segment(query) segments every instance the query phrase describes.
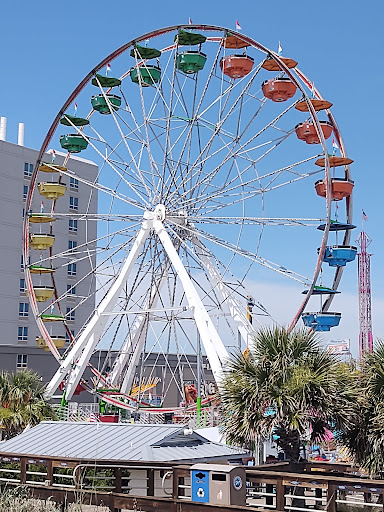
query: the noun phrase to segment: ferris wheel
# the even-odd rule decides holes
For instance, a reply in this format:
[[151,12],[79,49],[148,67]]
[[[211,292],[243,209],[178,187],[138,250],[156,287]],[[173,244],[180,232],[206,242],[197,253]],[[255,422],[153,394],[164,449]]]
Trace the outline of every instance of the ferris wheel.
[[[353,183],[342,138],[327,101],[297,66],[297,62],[267,48],[247,36],[222,27],[201,25],[167,27],[135,38],[102,60],[82,81],[62,106],[42,145],[29,190],[24,228],[24,253],[27,291],[40,333],[39,344],[50,350],[60,365],[47,389],[50,395],[63,386],[68,401],[82,383],[82,377],[97,346],[118,354],[110,368],[92,368],[95,378],[86,388],[110,401],[148,405],[152,394],[160,396],[159,407],[165,407],[167,391],[174,385],[185,400],[187,382],[200,380],[192,361],[205,355],[217,384],[234,347],[246,349],[258,324],[287,322],[285,309],[290,312],[289,327],[293,328],[300,319],[311,329],[323,331],[339,324],[341,314],[329,310],[346,264],[355,258],[357,248],[350,246]],[[65,222],[83,233],[81,243],[67,248],[55,248],[55,233]],[[291,283],[281,316],[271,311],[275,301],[282,301],[276,291],[266,301],[265,290],[282,290],[286,283]],[[97,164],[94,176],[74,172],[78,155]],[[82,204],[68,201],[68,181],[82,188]],[[71,320],[76,312],[86,312],[84,325],[72,334]],[[35,211],[40,197],[50,206],[43,211]],[[61,276],[72,272],[69,286]],[[57,148],[64,150],[46,152],[50,143]],[[70,341],[64,346],[64,331]],[[155,372],[161,365],[161,379]],[[148,359],[146,374],[142,369]]]

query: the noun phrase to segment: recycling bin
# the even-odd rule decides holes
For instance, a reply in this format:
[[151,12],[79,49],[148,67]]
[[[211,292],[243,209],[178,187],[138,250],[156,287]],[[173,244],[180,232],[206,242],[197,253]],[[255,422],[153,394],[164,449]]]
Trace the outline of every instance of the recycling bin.
[[197,464],[192,466],[191,467],[191,497],[192,501],[203,503],[209,503],[209,471],[204,464]]
[[[233,505],[246,506],[246,475],[244,466],[236,466],[213,464],[196,464],[191,466],[192,476],[192,500],[218,505]],[[207,490],[207,483],[209,484]]]

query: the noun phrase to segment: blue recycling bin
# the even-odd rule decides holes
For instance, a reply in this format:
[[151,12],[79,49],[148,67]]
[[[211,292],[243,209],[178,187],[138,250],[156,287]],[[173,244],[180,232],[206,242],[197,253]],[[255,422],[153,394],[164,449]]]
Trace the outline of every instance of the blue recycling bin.
[[209,503],[209,470],[195,469],[194,470],[192,465],[191,472],[191,477],[192,497],[192,501],[204,503]]

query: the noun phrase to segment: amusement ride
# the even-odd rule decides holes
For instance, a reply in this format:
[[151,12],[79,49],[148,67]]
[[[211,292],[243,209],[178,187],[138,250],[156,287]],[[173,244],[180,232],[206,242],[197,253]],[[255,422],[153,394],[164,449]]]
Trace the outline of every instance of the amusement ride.
[[[48,397],[62,389],[64,404],[82,389],[91,392],[106,404],[130,411],[161,412],[200,406],[204,368],[211,371],[215,385],[202,404],[212,401],[232,351],[246,350],[257,326],[287,321],[270,313],[261,292],[270,286],[272,291],[290,282],[286,309],[291,312],[289,330],[299,322],[316,331],[328,331],[339,324],[341,315],[331,309],[346,264],[354,259],[358,250],[351,245],[353,181],[342,137],[331,111],[332,105],[299,69],[296,61],[268,48],[240,32],[207,24],[163,28],[133,39],[103,59],[75,88],[52,123],[40,150],[28,193],[24,226],[24,252],[26,287],[40,333],[38,344],[56,357],[58,368],[47,389]],[[55,248],[55,229],[84,233],[85,243]],[[90,359],[100,345],[115,357],[112,366],[91,367]],[[72,162],[84,158],[97,164],[97,173],[92,177],[73,172]],[[84,326],[74,334],[70,323],[78,312],[86,312]],[[68,192],[79,186],[88,199],[80,203]],[[176,386],[181,404],[167,402],[167,392]],[[92,370],[93,380],[84,381],[84,370]],[[70,276],[70,285],[62,287],[63,276]],[[61,152],[47,149],[60,143]]]

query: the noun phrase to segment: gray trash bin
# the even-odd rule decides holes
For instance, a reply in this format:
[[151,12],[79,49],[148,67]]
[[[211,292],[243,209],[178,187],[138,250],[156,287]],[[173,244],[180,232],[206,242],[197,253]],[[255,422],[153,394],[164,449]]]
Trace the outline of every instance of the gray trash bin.
[[234,505],[245,506],[246,502],[246,477],[245,468],[242,466],[236,466],[213,464],[196,464],[191,467],[194,471],[209,472],[209,503],[219,505]]

